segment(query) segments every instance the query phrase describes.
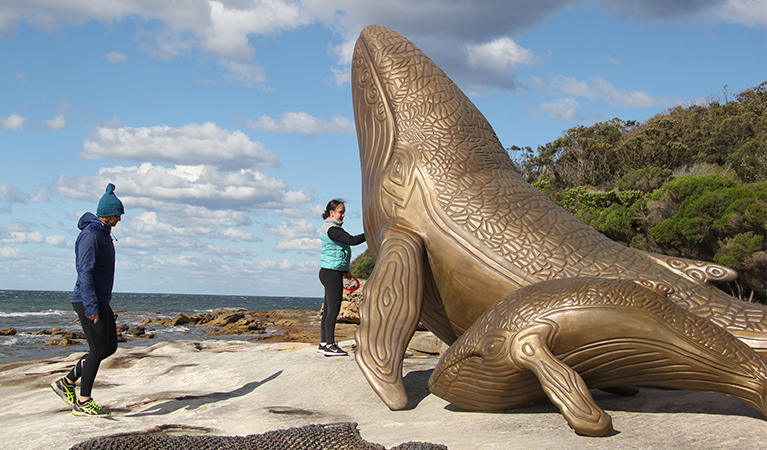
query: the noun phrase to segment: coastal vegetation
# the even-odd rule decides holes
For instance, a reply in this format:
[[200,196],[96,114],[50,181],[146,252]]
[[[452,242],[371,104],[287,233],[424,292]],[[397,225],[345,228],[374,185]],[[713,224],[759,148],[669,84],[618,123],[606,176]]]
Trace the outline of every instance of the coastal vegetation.
[[[675,107],[654,116],[644,123],[616,118],[589,126],[576,126],[565,131],[558,139],[537,148],[512,146],[508,149],[519,171],[526,180],[582,221],[619,243],[641,250],[722,264],[738,271],[738,279],[717,287],[742,300],[767,303],[767,82],[735,95],[727,93],[726,86],[721,97],[712,95],[705,103]],[[367,279],[375,263],[367,250],[352,262],[352,275]]]
[[655,116],[643,123],[618,119],[569,129],[559,138],[534,150],[513,146],[509,149],[525,179],[578,218],[615,241],[631,247],[662,254],[715,262],[738,270],[739,279],[719,287],[736,297],[748,301],[767,302],[767,82],[731,97],[724,89],[722,98],[712,97],[703,105],[678,106]]
[[359,279],[368,279],[374,267],[375,262],[369,249],[365,249],[363,253],[357,256],[350,265],[351,274]]

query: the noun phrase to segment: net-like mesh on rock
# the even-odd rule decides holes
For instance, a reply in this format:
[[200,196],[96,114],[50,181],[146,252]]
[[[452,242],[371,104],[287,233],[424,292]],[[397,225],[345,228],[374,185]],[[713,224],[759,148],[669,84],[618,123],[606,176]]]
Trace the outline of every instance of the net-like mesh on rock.
[[[365,441],[360,436],[355,422],[319,425],[310,425],[245,436],[207,436],[140,434],[94,439],[77,444],[69,450],[276,450],[386,450],[383,446]],[[392,450],[447,450],[447,446],[428,443],[408,442],[392,448]]]

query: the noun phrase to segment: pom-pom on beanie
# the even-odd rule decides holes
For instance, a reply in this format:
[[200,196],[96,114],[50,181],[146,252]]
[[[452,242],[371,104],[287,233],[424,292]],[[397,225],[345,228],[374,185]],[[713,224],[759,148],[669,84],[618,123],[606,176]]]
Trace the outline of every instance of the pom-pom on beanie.
[[106,192],[101,198],[98,204],[96,215],[100,217],[104,217],[115,216],[124,214],[124,210],[122,202],[114,195],[115,186],[111,183],[109,183],[106,188]]

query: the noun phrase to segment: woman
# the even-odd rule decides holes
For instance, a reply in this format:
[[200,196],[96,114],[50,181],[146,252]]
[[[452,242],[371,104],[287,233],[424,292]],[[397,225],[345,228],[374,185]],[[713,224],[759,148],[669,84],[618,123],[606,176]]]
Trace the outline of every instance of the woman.
[[329,202],[322,216],[325,221],[321,229],[322,254],[319,278],[325,289],[323,313],[321,323],[321,341],[317,351],[327,356],[343,356],[348,354],[337,346],[334,335],[336,319],[339,312],[342,299],[343,285],[343,276],[350,272],[351,252],[351,246],[366,242],[364,233],[356,236],[350,236],[342,227],[346,209],[343,200],[335,199]]

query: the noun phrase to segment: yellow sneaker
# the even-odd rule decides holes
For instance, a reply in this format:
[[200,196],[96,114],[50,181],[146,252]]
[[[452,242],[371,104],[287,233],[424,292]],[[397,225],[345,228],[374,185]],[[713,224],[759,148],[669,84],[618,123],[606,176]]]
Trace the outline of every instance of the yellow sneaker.
[[76,416],[101,417],[109,417],[112,413],[97,404],[92,398],[84,402],[76,401],[73,407],[72,414]]
[[51,384],[51,387],[56,394],[66,403],[71,407],[74,407],[76,399],[75,385],[68,382],[65,378],[61,378]]

